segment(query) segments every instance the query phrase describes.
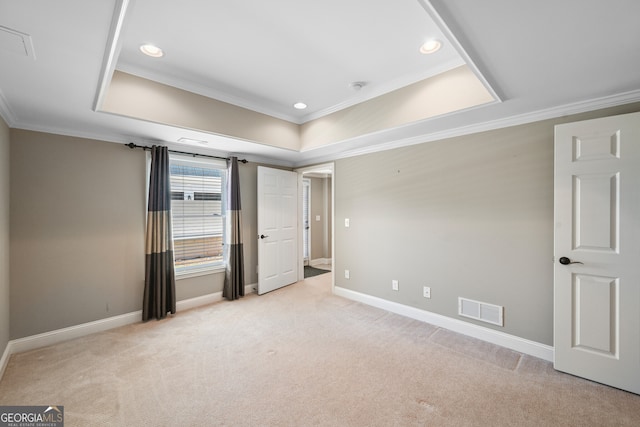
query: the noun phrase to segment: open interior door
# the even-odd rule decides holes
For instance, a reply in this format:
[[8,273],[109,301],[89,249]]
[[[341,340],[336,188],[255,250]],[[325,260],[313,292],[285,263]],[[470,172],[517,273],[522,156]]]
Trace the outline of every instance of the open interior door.
[[298,184],[297,179],[298,175],[293,172],[258,166],[258,222],[258,295],[262,294],[296,282],[298,277],[298,224],[297,213],[298,201],[297,192]]
[[555,214],[554,323],[555,369],[640,394],[640,113],[635,113],[556,126],[555,133]]

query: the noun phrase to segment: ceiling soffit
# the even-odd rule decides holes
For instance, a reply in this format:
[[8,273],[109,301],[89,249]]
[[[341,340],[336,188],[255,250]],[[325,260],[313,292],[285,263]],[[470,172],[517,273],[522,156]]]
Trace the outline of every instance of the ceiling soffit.
[[377,133],[499,100],[497,95],[478,70],[447,27],[427,1],[417,1],[424,13],[438,26],[438,30],[446,45],[455,47],[457,54],[454,60],[448,59],[446,64],[431,67],[430,77],[371,98],[375,91],[360,97],[358,104],[350,105],[348,100],[326,109],[322,115],[301,125],[256,111],[261,108],[247,108],[181,88],[184,84],[164,84],[144,77],[116,71],[118,59],[122,48],[123,28],[128,25],[126,19],[131,13],[129,0],[119,0],[114,12],[109,49],[103,65],[103,82],[96,97],[96,110],[156,123],[259,143],[289,150],[306,151],[372,133]]

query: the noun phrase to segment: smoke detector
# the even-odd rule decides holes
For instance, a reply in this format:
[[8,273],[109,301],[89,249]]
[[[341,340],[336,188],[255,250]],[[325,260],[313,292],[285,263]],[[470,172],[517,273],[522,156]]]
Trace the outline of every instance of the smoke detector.
[[349,87],[355,91],[360,91],[367,83],[363,81],[357,81],[349,84]]

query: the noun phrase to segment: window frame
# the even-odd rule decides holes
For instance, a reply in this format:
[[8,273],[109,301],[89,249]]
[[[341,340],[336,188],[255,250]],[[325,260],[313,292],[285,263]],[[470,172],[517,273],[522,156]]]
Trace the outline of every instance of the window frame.
[[[227,223],[226,213],[227,207],[227,185],[227,166],[226,161],[199,157],[190,157],[178,154],[170,153],[170,166],[177,165],[211,168],[220,170],[221,174],[221,187],[220,192],[222,231],[222,246],[223,260],[202,266],[180,267],[176,266],[175,261],[175,226],[173,204],[173,199],[172,202],[171,216],[172,222],[172,235],[174,247],[174,262],[175,276],[177,280],[217,273],[225,271],[224,259]],[[173,186],[170,190],[173,192]]]

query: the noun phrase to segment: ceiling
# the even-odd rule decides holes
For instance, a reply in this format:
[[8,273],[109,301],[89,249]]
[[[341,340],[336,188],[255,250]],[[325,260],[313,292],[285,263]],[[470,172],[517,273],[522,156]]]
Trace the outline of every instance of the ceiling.
[[[127,15],[117,69],[238,105],[292,122],[302,123],[363,99],[362,94],[350,87],[353,82],[365,82],[363,92],[369,96],[399,88],[465,63],[451,43],[445,43],[442,49],[434,55],[421,55],[418,48],[427,40],[445,38],[437,25],[417,0],[374,1],[364,0],[325,0],[321,1],[279,0],[275,1],[243,0],[224,2],[193,0],[172,1],[136,0]],[[159,59],[142,55],[139,48],[142,43],[151,43],[163,49],[165,56]],[[301,100],[309,106],[304,110],[296,110],[292,105]],[[390,26],[394,22],[403,22],[401,26]]]
[[[53,2],[0,0],[0,45],[0,114],[11,127],[120,142],[163,143],[175,148],[180,137],[209,141],[208,147],[189,147],[189,151],[226,155],[234,152],[247,158],[295,166],[585,111],[640,100],[640,28],[635,21],[640,12],[638,0],[576,0],[525,2],[502,0],[357,0],[341,1],[271,0],[197,1],[119,0],[88,2],[81,0],[60,0]],[[466,63],[498,101],[361,135],[307,151],[285,149],[231,136],[100,112],[100,101],[116,69],[299,125],[386,94]],[[419,45],[429,37],[444,41],[442,50],[430,56],[418,54]],[[141,43],[155,43],[166,52],[161,59],[144,57],[138,50]],[[308,105],[307,110],[295,110],[292,104],[301,101]],[[367,84],[356,92],[349,84],[360,81]]]

